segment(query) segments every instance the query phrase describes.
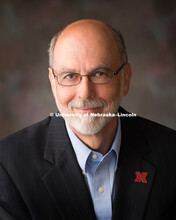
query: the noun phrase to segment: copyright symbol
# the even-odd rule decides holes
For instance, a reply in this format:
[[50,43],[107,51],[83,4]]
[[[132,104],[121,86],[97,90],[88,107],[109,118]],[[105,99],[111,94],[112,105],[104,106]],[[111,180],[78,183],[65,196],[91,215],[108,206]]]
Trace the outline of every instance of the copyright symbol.
[[55,114],[51,112],[50,115],[50,117],[53,117],[54,115]]

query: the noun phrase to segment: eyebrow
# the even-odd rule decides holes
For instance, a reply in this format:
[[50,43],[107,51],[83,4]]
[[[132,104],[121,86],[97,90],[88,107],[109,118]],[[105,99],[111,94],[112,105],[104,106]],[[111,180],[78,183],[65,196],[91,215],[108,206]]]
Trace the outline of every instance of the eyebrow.
[[[88,71],[89,73],[92,72],[103,69],[104,70],[110,71],[112,69],[108,66],[110,65],[105,64],[101,64],[97,66],[92,68]],[[64,67],[60,69],[58,73],[58,74],[71,73],[79,73],[74,69]]]
[[104,70],[108,70],[106,71],[113,70],[108,66],[110,65],[105,64],[101,64],[91,69],[89,72],[91,72],[103,69]]

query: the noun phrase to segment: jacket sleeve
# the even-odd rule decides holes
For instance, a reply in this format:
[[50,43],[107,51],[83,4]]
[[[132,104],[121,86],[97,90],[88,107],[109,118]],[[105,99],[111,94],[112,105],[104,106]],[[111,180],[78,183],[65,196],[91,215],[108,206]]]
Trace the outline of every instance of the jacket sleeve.
[[10,178],[8,174],[0,162],[0,220],[27,220],[32,219],[29,214],[29,212],[26,207],[24,202],[12,180]]

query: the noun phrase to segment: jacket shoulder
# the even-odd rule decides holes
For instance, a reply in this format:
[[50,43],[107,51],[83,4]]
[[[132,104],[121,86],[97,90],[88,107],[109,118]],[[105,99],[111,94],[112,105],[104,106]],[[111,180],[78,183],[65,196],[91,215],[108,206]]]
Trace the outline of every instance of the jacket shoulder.
[[[174,154],[176,153],[176,131],[172,129],[162,125],[155,122],[139,116],[135,116],[137,117],[123,117],[121,118],[122,126],[121,125],[122,131],[122,136],[123,134],[125,139],[127,135],[130,139],[132,137],[142,139],[148,142],[149,145],[152,149],[163,153],[168,150]],[[122,112],[129,113],[127,112],[121,108]]]
[[51,118],[49,116],[48,118],[29,126],[10,135],[4,138],[0,141],[0,161],[4,161],[4,163],[7,158],[9,159],[14,158],[15,154],[16,156],[19,154],[26,153],[24,152],[28,150],[27,149],[31,148],[34,146],[41,146],[43,142],[44,143]]
[[[166,137],[166,135],[174,136],[176,135],[176,131],[175,130],[165,126],[158,123],[142,117],[141,116],[138,116],[134,117],[128,117],[122,118],[122,122],[124,126],[126,129],[130,129],[138,131],[141,131],[153,135],[155,134],[156,135],[157,133],[162,134],[164,133]],[[131,113],[129,112],[128,112],[121,107],[119,108],[120,112],[125,113]]]
[[0,141],[0,145],[4,143],[15,139],[15,138],[19,138],[21,135],[25,135],[33,132],[33,130],[39,130],[45,128],[49,124],[51,117],[47,117],[47,118],[43,120],[31,125],[24,128],[9,135],[1,140]]
[[138,122],[139,124],[142,128],[145,133],[152,136],[153,138],[157,136],[160,136],[160,138],[165,137],[169,137],[167,138],[175,137],[176,139],[176,132],[175,130],[160,124],[155,122],[138,116],[137,119],[138,117]]

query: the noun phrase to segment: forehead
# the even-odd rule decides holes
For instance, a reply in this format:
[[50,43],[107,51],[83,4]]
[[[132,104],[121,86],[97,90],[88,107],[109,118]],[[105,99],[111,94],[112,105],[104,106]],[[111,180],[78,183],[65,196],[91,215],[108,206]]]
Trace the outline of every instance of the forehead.
[[113,65],[113,63],[118,63],[120,59],[120,56],[116,40],[110,29],[105,25],[97,25],[88,23],[88,24],[72,26],[67,28],[62,32],[57,41],[54,50],[53,64],[57,66],[68,65],[98,65],[102,63]]

